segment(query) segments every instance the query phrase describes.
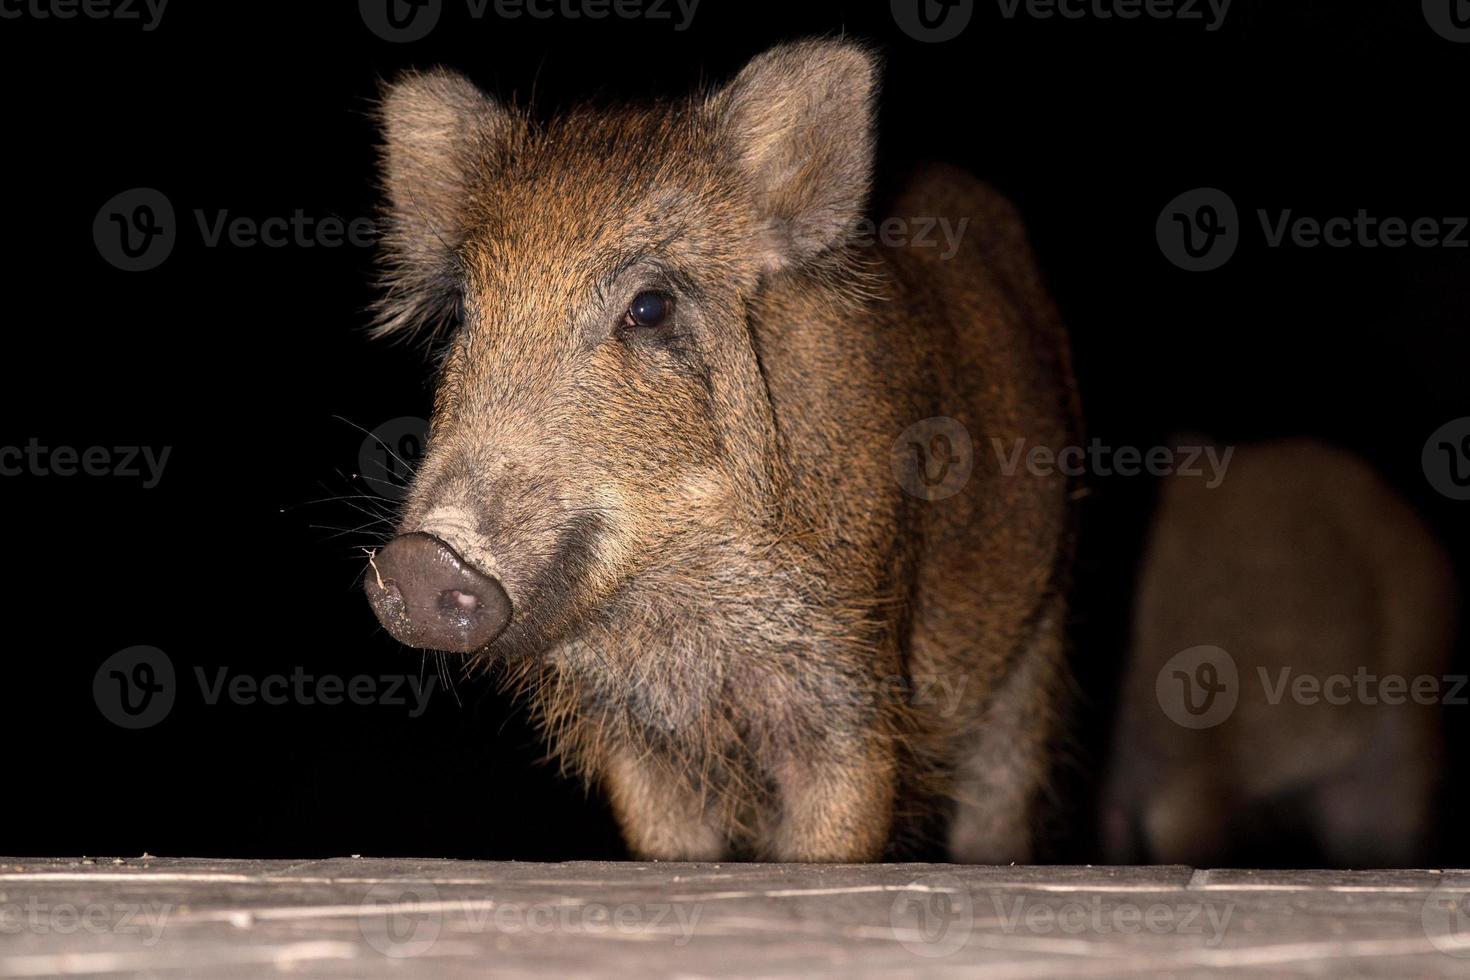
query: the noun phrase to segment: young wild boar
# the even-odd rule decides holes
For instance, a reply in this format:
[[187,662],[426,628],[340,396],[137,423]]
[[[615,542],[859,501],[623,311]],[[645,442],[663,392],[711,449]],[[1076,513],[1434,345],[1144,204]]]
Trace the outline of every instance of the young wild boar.
[[[443,346],[442,370],[426,454],[403,509],[399,535],[373,556],[365,587],[381,623],[406,645],[478,656],[530,699],[558,756],[606,790],[633,853],[663,859],[875,860],[919,842],[946,845],[956,860],[1009,861],[1028,857],[1064,669],[1062,637],[1072,509],[1065,477],[1002,472],[990,451],[965,456],[966,443],[1059,447],[1076,441],[1068,348],[1013,209],[982,185],[954,170],[930,169],[886,213],[915,219],[971,220],[957,255],[922,246],[879,250],[855,235],[870,189],[877,62],[854,43],[815,40],[771,49],[714,94],[669,104],[580,111],[540,124],[445,70],[407,76],[385,90],[383,175],[390,211],[382,333],[433,332]],[[964,489],[946,497],[925,489],[951,467],[974,466]]]
[[1343,866],[1411,866],[1422,859],[1431,825],[1433,795],[1444,752],[1439,701],[1453,692],[1444,682],[1454,639],[1455,590],[1448,561],[1409,506],[1363,463],[1351,455],[1310,442],[1292,440],[1237,449],[1218,488],[1177,474],[1165,481],[1144,558],[1134,613],[1134,635],[1105,805],[1104,835],[1109,861],[1211,864],[1257,862],[1273,848],[1269,837],[1287,833],[1299,860]]

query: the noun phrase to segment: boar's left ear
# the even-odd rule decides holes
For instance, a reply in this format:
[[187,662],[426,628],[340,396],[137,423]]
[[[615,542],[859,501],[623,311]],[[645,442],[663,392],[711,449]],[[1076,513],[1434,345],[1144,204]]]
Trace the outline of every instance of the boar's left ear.
[[377,114],[383,137],[379,171],[387,200],[380,259],[383,296],[376,308],[375,334],[438,328],[457,316],[460,284],[457,250],[465,240],[477,185],[494,176],[509,145],[525,123],[459,73],[441,69],[405,75],[384,88]]
[[799,264],[838,244],[862,215],[870,188],[874,149],[874,104],[880,68],[876,54],[856,43],[831,40],[813,40],[777,46],[753,59],[731,83],[710,98],[705,110],[713,114],[724,144],[732,149],[737,165],[748,174],[766,225],[763,264],[768,272]]

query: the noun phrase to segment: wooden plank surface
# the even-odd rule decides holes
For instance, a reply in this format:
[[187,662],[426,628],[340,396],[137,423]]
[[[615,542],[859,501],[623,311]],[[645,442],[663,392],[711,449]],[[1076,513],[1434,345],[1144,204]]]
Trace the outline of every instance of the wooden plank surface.
[[427,978],[522,974],[553,976],[867,976],[974,975],[1024,978],[1231,975],[1347,977],[1470,976],[1470,871],[1317,872],[1195,871],[1187,868],[989,867],[942,865],[802,866],[787,865],[595,863],[540,864],[349,858],[317,861],[235,861],[144,858],[0,859],[0,977],[139,976],[207,980],[254,976]]

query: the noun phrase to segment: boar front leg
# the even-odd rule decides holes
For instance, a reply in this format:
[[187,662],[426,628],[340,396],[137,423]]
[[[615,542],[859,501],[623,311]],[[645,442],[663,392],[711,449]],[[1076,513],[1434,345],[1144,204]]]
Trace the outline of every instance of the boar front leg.
[[727,841],[712,823],[701,794],[682,780],[627,750],[613,750],[604,780],[615,815],[629,849],[636,858],[646,860],[719,861],[726,855]]
[[1045,787],[1059,714],[1056,702],[1062,695],[1065,649],[1065,605],[1056,598],[1006,680],[992,696],[975,734],[975,741],[958,764],[954,787],[955,811],[948,840],[949,859],[957,863],[1002,864],[1032,861],[1037,805]]
[[784,862],[867,862],[881,859],[890,832],[895,793],[895,776],[892,745],[875,743],[861,746],[836,745],[832,751],[798,761],[789,757],[778,766],[777,781],[781,798],[781,809],[767,858]]

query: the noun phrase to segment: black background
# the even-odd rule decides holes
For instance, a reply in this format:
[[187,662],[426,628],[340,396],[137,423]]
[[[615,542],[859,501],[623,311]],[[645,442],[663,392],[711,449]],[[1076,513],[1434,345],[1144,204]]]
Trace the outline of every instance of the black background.
[[[398,854],[531,859],[622,855],[603,802],[542,764],[536,737],[485,680],[461,682],[416,719],[405,706],[205,704],[193,673],[433,675],[435,668],[382,633],[357,588],[367,531],[338,535],[369,520],[340,496],[372,492],[356,474],[364,429],[429,411],[431,370],[412,349],[366,340],[371,249],[206,246],[193,216],[368,216],[375,201],[370,103],[380,81],[409,66],[454,65],[489,89],[551,110],[575,100],[678,92],[731,75],[748,57],[780,39],[841,32],[875,42],[887,58],[881,122],[880,192],[920,158],[950,158],[996,184],[1019,203],[1073,335],[1091,434],[1113,445],[1150,446],[1181,430],[1230,440],[1309,432],[1361,451],[1416,503],[1459,559],[1466,553],[1466,507],[1433,493],[1420,468],[1420,450],[1435,427],[1464,414],[1470,250],[1267,248],[1252,216],[1258,207],[1310,215],[1448,216],[1468,214],[1463,143],[1469,48],[1437,37],[1414,1],[1237,0],[1218,32],[1199,22],[1005,19],[985,0],[960,38],[925,45],[897,29],[887,3],[702,1],[687,31],[666,20],[474,19],[454,0],[425,40],[391,44],[369,32],[355,5],[173,2],[152,32],[132,20],[0,19],[0,73],[5,109],[5,343],[0,445],[173,447],[160,485],[144,490],[136,479],[24,475],[0,478],[6,564],[0,725],[10,756],[0,853],[274,856]],[[1079,679],[1088,703],[1059,859],[1091,858],[1088,778],[1102,744],[1135,543],[1151,490],[1147,479],[1098,480],[1089,501],[1077,629]],[[1174,195],[1202,185],[1226,189],[1249,221],[1241,251],[1221,271],[1193,275],[1168,264],[1155,241],[1154,220]],[[92,678],[107,656],[139,643],[167,651],[182,688],[170,716],[150,729],[129,732],[106,721],[92,698]],[[109,197],[136,186],[162,190],[178,213],[178,244],[157,270],[121,272],[93,245],[92,221]],[[1446,829],[1440,863],[1464,863],[1460,842]]]

